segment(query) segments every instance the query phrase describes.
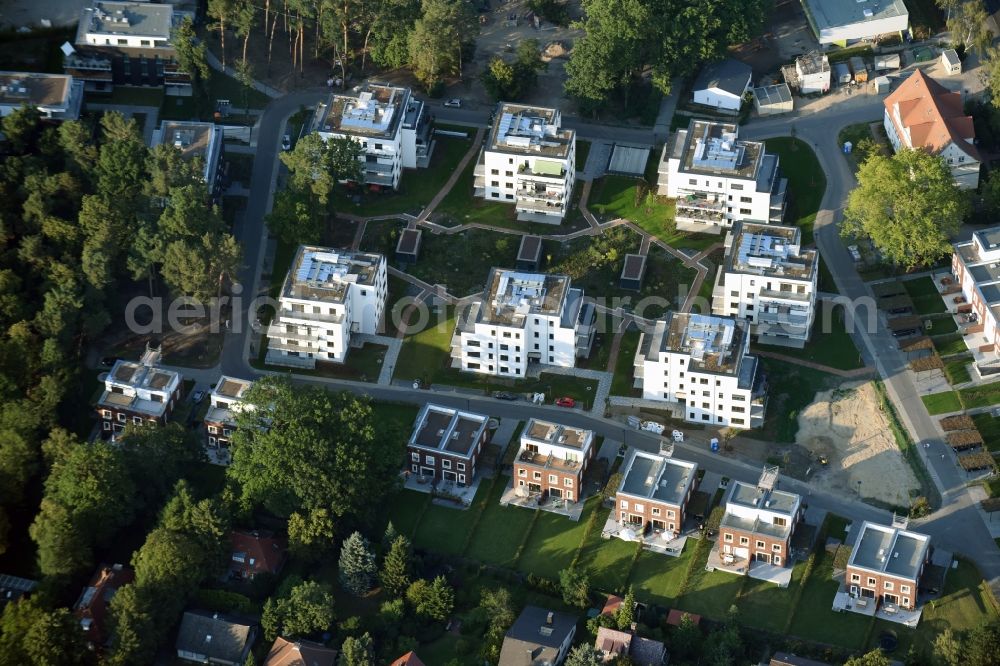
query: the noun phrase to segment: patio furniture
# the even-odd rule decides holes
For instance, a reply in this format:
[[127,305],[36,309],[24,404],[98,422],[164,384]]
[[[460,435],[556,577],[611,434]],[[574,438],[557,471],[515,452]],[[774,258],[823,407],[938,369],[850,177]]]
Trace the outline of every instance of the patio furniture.
[[724,554],[722,557],[722,561],[724,564],[728,564],[730,565],[734,563],[734,559],[733,555],[729,554]]

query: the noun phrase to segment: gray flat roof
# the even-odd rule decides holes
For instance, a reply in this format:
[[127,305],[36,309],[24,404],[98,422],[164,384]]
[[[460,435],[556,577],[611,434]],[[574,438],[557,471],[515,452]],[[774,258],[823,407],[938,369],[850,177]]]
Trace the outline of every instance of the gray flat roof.
[[633,454],[622,481],[620,492],[634,496],[646,498],[678,506],[682,503],[692,483],[697,470],[697,463],[678,460],[636,450]]
[[871,22],[893,17],[907,15],[908,11],[902,0],[881,0],[881,2],[849,0],[801,0],[804,8],[814,21],[818,29],[822,30],[861,23]]
[[637,280],[641,279],[645,271],[646,263],[646,256],[638,254],[626,254],[621,277],[622,279]]
[[451,408],[428,403],[423,408],[417,418],[410,440],[410,445],[466,457],[470,456],[474,447],[488,423],[488,416],[461,411]]
[[[649,147],[632,146],[624,144],[615,144],[608,168],[608,172],[626,174],[638,176],[642,176],[645,171],[645,167],[649,158],[650,151]],[[585,165],[577,165],[581,167]]]
[[94,7],[85,9],[81,15],[79,35],[89,33],[140,36],[147,36],[169,40],[173,14],[173,6],[169,4],[154,4],[147,2],[117,2],[103,1],[95,3]]
[[522,237],[517,257],[517,261],[537,262],[540,258],[543,244],[541,237],[532,235],[526,235]]
[[910,579],[916,579],[927,556],[930,540],[928,536],[895,527],[891,527],[865,522],[851,555],[850,565],[865,569]]
[[778,490],[763,491],[751,484],[738,481],[735,481],[728,502],[751,508],[756,508],[777,513],[782,513],[790,516],[798,506],[800,499],[798,495]]

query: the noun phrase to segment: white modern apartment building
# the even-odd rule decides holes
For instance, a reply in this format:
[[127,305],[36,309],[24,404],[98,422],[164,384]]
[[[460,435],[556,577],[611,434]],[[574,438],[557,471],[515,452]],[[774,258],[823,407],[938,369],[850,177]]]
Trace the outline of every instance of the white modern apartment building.
[[575,131],[561,128],[561,112],[557,109],[502,103],[496,114],[496,120],[474,171],[475,195],[490,200],[506,201],[514,204],[519,220],[559,224],[569,209],[576,172],[575,153]]
[[83,96],[83,82],[74,80],[72,76],[65,75],[22,72],[0,71],[0,117],[7,116],[15,110],[25,105],[36,107],[44,118],[56,120],[73,120],[78,119]]
[[588,357],[594,340],[596,311],[592,303],[585,302],[583,289],[571,287],[571,279],[564,275],[525,273],[495,268],[490,273],[483,296],[461,313],[451,344],[452,366],[465,371],[515,378],[525,377],[531,363],[574,368],[576,357]]
[[778,156],[766,153],[763,142],[739,140],[737,124],[692,120],[686,130],[678,130],[664,148],[658,168],[658,194],[676,199],[676,225],[679,230],[717,234],[737,221],[781,222],[784,212],[787,180],[780,177]]
[[240,412],[253,407],[244,400],[254,383],[250,380],[226,376],[221,376],[209,395],[209,408],[203,420],[205,425],[207,436],[207,445],[211,448],[225,448],[229,446],[232,434],[236,426],[236,417]]
[[973,232],[971,240],[954,244],[954,252],[952,258],[952,272],[961,288],[961,300],[956,309],[968,317],[969,325],[963,329],[967,343],[972,350],[977,371],[981,376],[1000,372],[1000,225]]
[[119,359],[107,374],[104,390],[95,407],[102,421],[102,435],[113,437],[124,430],[127,425],[164,425],[181,397],[182,377],[179,373],[159,367],[160,349],[148,347],[139,362]]
[[801,250],[801,232],[798,227],[736,222],[725,240],[726,253],[712,293],[712,311],[714,315],[736,317],[750,322],[752,331],[760,342],[801,348],[809,338],[815,314],[819,256],[816,250]]
[[842,47],[882,35],[900,34],[908,29],[908,11],[903,0],[801,0],[807,20],[820,45],[838,45]]
[[433,147],[431,139],[431,119],[424,103],[413,97],[410,89],[378,84],[367,84],[355,89],[356,95],[332,94],[326,103],[318,105],[314,116],[312,129],[325,139],[348,137],[361,144],[364,150],[361,157],[364,167],[364,183],[369,186],[398,188],[403,169],[428,166]]
[[749,355],[749,322],[737,319],[688,313],[668,312],[666,319],[657,321],[653,330],[642,334],[634,361],[636,386],[642,388],[643,399],[671,403],[686,421],[741,428],[752,428],[762,425],[765,407],[763,374],[758,371],[757,357]]
[[184,18],[194,18],[193,13],[175,10],[171,4],[131,1],[95,0],[92,5],[81,10],[76,37],[71,48],[65,48],[64,68],[66,73],[86,82],[88,89],[109,91],[113,85],[164,85],[169,92],[191,95],[190,76],[178,68],[172,36]]
[[283,285],[275,318],[267,329],[268,347],[266,362],[270,364],[314,368],[317,361],[341,363],[346,359],[352,334],[376,334],[386,302],[387,280],[386,260],[379,254],[354,252],[300,245]]

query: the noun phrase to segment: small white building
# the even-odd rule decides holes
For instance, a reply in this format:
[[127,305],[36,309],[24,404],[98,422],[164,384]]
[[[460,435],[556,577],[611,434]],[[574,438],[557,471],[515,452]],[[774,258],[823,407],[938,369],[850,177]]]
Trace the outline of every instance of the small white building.
[[216,198],[221,194],[224,168],[223,154],[224,144],[222,133],[213,123],[192,121],[163,121],[159,129],[155,130],[152,137],[151,146],[162,144],[171,145],[178,150],[186,160],[199,159],[202,164],[202,177],[212,197]]
[[884,128],[894,151],[898,152],[902,149],[922,149],[945,160],[958,186],[963,189],[974,189],[978,188],[981,158],[975,143],[975,131],[972,117],[965,114],[961,92],[950,91],[918,68],[884,99]]
[[504,377],[524,378],[531,364],[574,367],[576,358],[588,356],[592,347],[595,330],[595,309],[592,303],[585,302],[583,289],[572,288],[570,278],[564,275],[526,273],[494,268],[490,273],[483,296],[461,313],[451,342],[452,366],[465,371]]
[[750,89],[752,73],[750,66],[733,59],[727,59],[703,67],[693,86],[693,102],[722,112],[735,114],[739,112],[745,94]]
[[44,118],[56,120],[74,120],[79,117],[84,85],[82,81],[74,81],[72,76],[64,75],[20,72],[0,71],[0,117],[6,116],[24,105],[36,107]]
[[908,11],[903,0],[801,0],[807,20],[820,44],[825,46],[833,44],[843,47],[864,40],[869,40],[877,36],[895,33],[900,34],[908,29]]
[[675,410],[682,411],[685,421],[746,429],[760,426],[763,421],[765,405],[765,388],[756,357],[749,355],[749,323],[739,319],[669,311],[666,319],[657,321],[652,331],[643,332],[634,361],[636,386],[642,389],[643,399],[673,403]]
[[714,315],[736,317],[750,322],[752,331],[760,342],[801,348],[809,338],[814,320],[819,257],[816,250],[802,250],[801,245],[801,232],[798,227],[736,222],[725,239],[726,253],[717,275],[712,297],[712,311]]
[[364,149],[360,158],[363,164],[364,183],[371,186],[398,189],[403,169],[428,166],[433,147],[430,116],[423,102],[414,98],[408,88],[374,84],[368,84],[356,89],[357,95],[334,94],[316,108],[311,129],[325,139],[348,137],[361,144]]
[[658,194],[677,199],[675,220],[677,230],[717,234],[739,220],[780,223],[784,213],[787,181],[780,177],[778,156],[766,153],[763,142],[739,140],[737,124],[692,120],[688,128],[677,132],[665,145],[658,168]]
[[354,334],[373,335],[377,333],[385,305],[387,286],[386,260],[381,254],[354,252],[300,245],[283,285],[275,318],[267,329],[268,347],[266,362],[275,365],[314,368],[317,361],[343,363],[348,352],[351,338]]
[[962,63],[955,49],[943,49],[941,56],[941,60],[944,71],[947,75],[962,74]]
[[797,85],[800,94],[825,93],[831,88],[831,70],[829,60],[827,55],[817,51],[813,51],[795,58],[795,72]]
[[474,191],[476,196],[491,200],[505,201],[514,204],[518,220],[525,221],[559,224],[568,211],[576,174],[575,151],[575,132],[561,127],[561,112],[557,109],[502,103],[496,114],[496,120],[474,170]]

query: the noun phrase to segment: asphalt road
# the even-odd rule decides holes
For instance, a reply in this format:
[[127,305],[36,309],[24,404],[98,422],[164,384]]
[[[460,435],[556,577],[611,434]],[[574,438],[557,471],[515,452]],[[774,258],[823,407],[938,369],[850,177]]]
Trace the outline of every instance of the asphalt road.
[[[920,444],[919,448],[942,492],[943,508],[927,519],[914,522],[914,527],[931,535],[938,547],[960,552],[975,560],[995,589],[1000,581],[1000,554],[970,498],[949,451],[945,450],[909,376],[905,362],[881,321],[874,331],[861,331],[859,336],[886,382],[889,391]],[[827,188],[815,226],[816,242],[842,294],[853,299],[871,295],[839,238],[837,229],[847,192],[854,186],[853,176],[839,153],[836,134],[845,125],[881,117],[877,98],[872,105],[838,112],[833,108],[821,114],[764,119],[746,125],[740,133],[748,138],[787,135],[793,122],[798,136],[814,146],[827,177]],[[244,262],[239,283],[252,286],[248,294],[260,294],[260,271],[267,239],[263,219],[270,207],[278,167],[277,152],[287,119],[301,107],[321,101],[328,93],[321,89],[295,93],[271,102],[261,117],[248,209],[243,226],[237,234],[244,248]],[[429,400],[480,411],[499,417],[525,418],[546,413],[570,425],[588,428],[602,435],[646,450],[658,450],[660,438],[625,428],[623,424],[573,410],[500,401],[488,397],[316,378],[299,378],[300,383],[321,384],[383,400],[420,404]],[[808,484],[785,478],[781,487],[805,495],[807,503],[858,520],[868,519],[887,522],[889,514],[852,499],[811,488]],[[708,451],[707,443],[696,438],[677,447],[680,454],[702,466],[735,479],[756,482],[759,469]],[[248,377],[260,376],[247,362],[250,343],[248,326],[227,333],[221,364],[222,373]],[[652,131],[593,125],[567,117],[563,124],[576,129],[580,138],[616,140],[652,144]],[[439,121],[483,124],[489,118],[484,112],[436,107],[432,110]],[[245,292],[240,321],[246,322],[250,299]]]

